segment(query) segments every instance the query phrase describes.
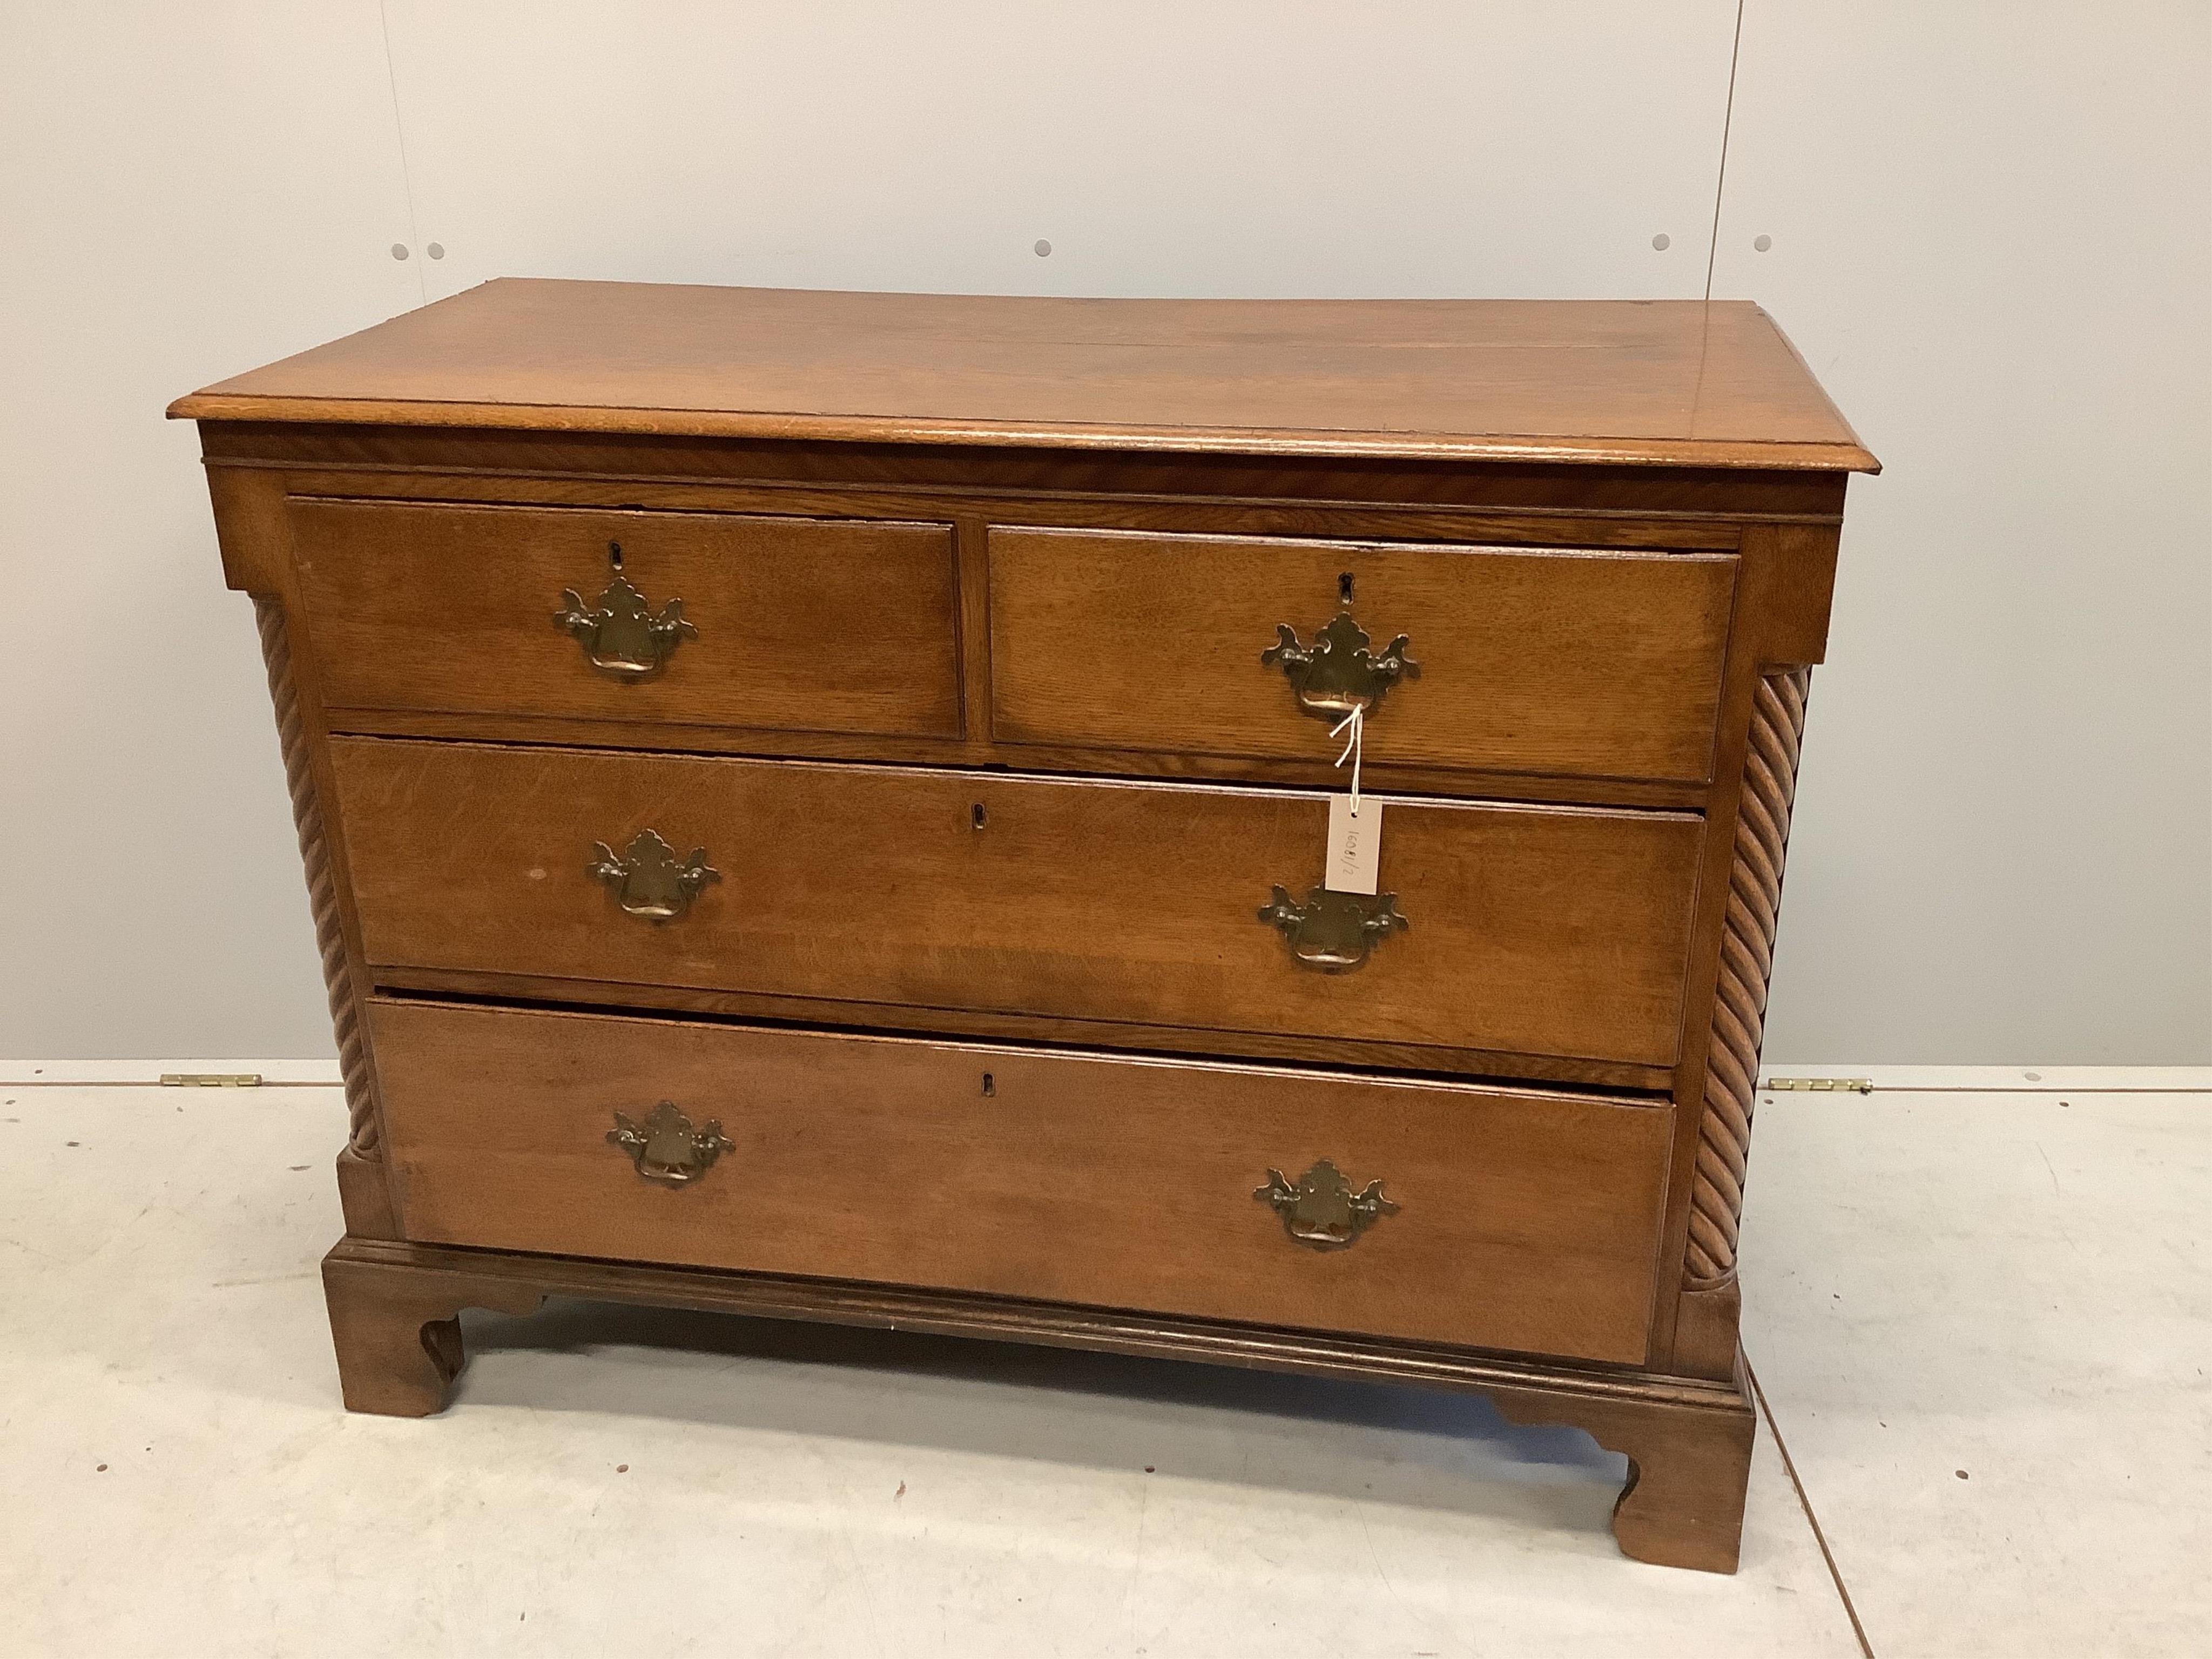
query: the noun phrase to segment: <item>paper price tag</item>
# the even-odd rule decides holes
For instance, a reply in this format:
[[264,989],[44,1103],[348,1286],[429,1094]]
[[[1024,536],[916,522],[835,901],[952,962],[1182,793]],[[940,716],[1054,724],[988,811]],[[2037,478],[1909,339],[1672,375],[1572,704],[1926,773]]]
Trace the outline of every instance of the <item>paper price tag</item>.
[[1336,794],[1329,798],[1329,819],[1324,886],[1332,890],[1371,896],[1377,891],[1382,801],[1370,796],[1358,800],[1356,811],[1352,797]]

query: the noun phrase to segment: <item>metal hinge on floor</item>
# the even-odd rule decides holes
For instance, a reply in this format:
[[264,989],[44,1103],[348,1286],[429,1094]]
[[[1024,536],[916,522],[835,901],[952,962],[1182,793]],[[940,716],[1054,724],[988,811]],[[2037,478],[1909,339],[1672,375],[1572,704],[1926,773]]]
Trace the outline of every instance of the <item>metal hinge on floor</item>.
[[1761,1087],[1769,1091],[1827,1091],[1871,1094],[1875,1086],[1870,1079],[1856,1078],[1789,1078],[1770,1077]]
[[161,1086],[198,1087],[258,1087],[263,1081],[259,1073],[162,1073],[159,1079]]

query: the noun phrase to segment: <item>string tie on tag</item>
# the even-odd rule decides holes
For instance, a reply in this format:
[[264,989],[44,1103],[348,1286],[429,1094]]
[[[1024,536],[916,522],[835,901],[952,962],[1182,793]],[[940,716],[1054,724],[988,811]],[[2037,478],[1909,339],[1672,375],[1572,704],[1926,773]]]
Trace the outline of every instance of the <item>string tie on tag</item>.
[[1362,756],[1364,724],[1364,705],[1355,704],[1349,714],[1330,731],[1330,737],[1335,737],[1350,730],[1345,748],[1333,764],[1340,769],[1348,758],[1352,763],[1349,794],[1349,807],[1352,817],[1358,816],[1360,796],[1360,766]]

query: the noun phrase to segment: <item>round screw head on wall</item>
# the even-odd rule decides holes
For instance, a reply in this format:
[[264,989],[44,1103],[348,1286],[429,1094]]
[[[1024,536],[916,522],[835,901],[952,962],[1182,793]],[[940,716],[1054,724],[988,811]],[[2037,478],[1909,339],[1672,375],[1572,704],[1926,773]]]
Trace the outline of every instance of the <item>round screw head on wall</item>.
[[395,243],[391,246],[391,255],[396,260],[404,261],[410,257],[408,246],[402,243]]
[[1048,257],[1052,252],[1052,244],[1047,240],[1040,239],[1034,243],[1034,252],[1038,258]]
[[1755,251],[1764,252],[1770,250],[1772,245],[1771,236],[1762,234],[1753,239],[1753,246]]
[[1651,246],[1656,251],[1666,251],[1671,245],[1671,237],[1663,232],[1652,236]]
[[433,260],[441,260],[445,256],[445,250],[441,243],[433,241],[427,246],[426,252],[428,257]]

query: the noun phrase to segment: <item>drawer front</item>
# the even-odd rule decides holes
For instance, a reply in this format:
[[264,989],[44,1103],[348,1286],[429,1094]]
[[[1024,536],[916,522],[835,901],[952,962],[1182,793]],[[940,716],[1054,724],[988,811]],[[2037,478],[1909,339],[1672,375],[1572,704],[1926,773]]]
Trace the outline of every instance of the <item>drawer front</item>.
[[[700,1024],[383,1001],[369,1018],[406,1236],[420,1241],[928,1286],[1634,1364],[1644,1358],[1672,1109],[1568,1095]],[[1291,1218],[1331,1249],[1297,1243],[1273,1201],[1255,1196],[1276,1170],[1293,1187],[1326,1158],[1360,1192],[1375,1181],[1394,1212],[1307,1199]],[[647,1121],[662,1099],[689,1121]],[[642,1144],[625,1148],[619,1112]]]
[[[1370,671],[1399,635],[1419,672],[1389,676],[1366,726],[1368,763],[1698,783],[1710,779],[1736,563],[1735,555],[1544,550],[995,527],[990,533],[993,735],[1000,742],[1266,759],[1334,758],[1339,745],[1329,739],[1356,635],[1329,639],[1324,664],[1298,664],[1337,615],[1350,577],[1350,614],[1367,636]],[[1281,642],[1279,626],[1296,634],[1292,660],[1262,663],[1262,652]]]
[[[1307,792],[1057,780],[947,771],[341,738],[332,747],[367,955],[373,964],[537,975],[1181,1027],[1465,1048],[1668,1066],[1676,1055],[1701,820],[1690,814],[1382,799],[1381,881],[1407,926],[1374,939],[1368,960],[1350,972],[1319,971],[1294,951],[1291,919],[1259,915],[1278,884],[1295,906],[1320,879],[1328,798]],[[653,879],[621,874],[653,861],[648,830],[684,861],[697,848],[717,877],[665,895],[682,914],[655,922],[623,910],[654,900]]]
[[592,719],[884,735],[955,738],[961,728],[955,573],[951,531],[940,526],[682,513],[299,501],[289,507],[300,592],[326,704],[331,708]]

